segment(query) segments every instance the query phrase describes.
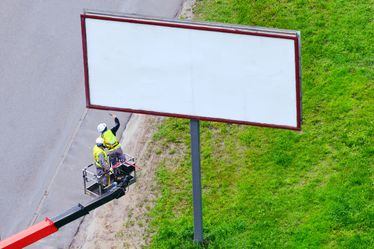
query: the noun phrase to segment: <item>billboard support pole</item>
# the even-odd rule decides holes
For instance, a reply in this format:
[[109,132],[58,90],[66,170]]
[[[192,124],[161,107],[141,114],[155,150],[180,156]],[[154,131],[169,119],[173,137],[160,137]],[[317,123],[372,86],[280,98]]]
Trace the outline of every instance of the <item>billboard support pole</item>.
[[191,119],[190,122],[191,147],[192,165],[192,176],[193,200],[194,222],[194,243],[203,243],[202,220],[202,197],[201,184],[200,161],[200,127],[199,120]]

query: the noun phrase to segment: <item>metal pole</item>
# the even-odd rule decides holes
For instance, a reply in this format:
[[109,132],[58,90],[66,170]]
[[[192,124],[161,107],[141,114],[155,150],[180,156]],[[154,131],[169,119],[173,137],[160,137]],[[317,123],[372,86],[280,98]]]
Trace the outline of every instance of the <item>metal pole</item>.
[[192,177],[193,185],[192,183],[193,193],[193,199],[194,221],[194,243],[203,243],[202,220],[202,197],[201,184],[200,161],[200,137],[199,120],[195,120],[191,119],[190,122],[191,147],[192,163]]

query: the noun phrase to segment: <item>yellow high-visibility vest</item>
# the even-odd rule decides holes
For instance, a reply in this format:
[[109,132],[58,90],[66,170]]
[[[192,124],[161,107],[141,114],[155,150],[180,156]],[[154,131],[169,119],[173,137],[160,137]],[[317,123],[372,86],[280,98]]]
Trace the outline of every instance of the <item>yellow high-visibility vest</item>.
[[100,166],[99,158],[100,154],[103,154],[104,155],[104,159],[107,164],[109,163],[108,156],[106,152],[101,148],[96,145],[93,148],[93,156],[95,163],[99,168],[103,168],[101,164]]
[[121,146],[118,140],[111,130],[106,130],[101,136],[104,140],[104,146],[108,148],[109,151],[112,151],[116,149]]

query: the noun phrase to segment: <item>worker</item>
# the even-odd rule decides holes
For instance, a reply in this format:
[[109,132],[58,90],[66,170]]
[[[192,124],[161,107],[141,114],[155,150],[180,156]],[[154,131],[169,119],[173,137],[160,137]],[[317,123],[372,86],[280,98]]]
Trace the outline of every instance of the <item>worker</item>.
[[96,166],[98,179],[100,184],[104,187],[108,186],[109,183],[110,185],[110,167],[109,163],[108,156],[104,149],[104,140],[101,136],[96,139],[96,144],[93,148],[93,155],[94,161]]
[[120,126],[120,123],[118,118],[114,114],[110,113],[110,115],[114,118],[115,124],[114,128],[108,129],[106,124],[105,123],[101,123],[97,126],[97,130],[101,135],[101,136],[104,140],[104,145],[108,150],[108,155],[110,159],[110,162],[114,163],[118,160],[125,160],[125,156],[121,148],[121,145],[118,140],[116,136],[116,134]]

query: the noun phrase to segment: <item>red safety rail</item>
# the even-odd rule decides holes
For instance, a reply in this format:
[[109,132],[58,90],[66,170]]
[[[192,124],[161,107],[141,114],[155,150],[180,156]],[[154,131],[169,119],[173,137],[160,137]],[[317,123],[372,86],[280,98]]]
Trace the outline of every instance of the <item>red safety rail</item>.
[[45,218],[45,220],[39,223],[34,225],[23,231],[9,238],[2,241],[0,241],[0,248],[3,249],[14,249],[23,248],[49,235],[57,231],[58,231],[58,229],[55,225],[53,221],[48,218]]
[[[139,169],[142,170],[143,170],[140,166],[133,164],[128,161],[124,161],[125,163],[129,165]],[[123,163],[121,162],[119,162],[114,165],[111,167],[114,169],[118,167]]]

